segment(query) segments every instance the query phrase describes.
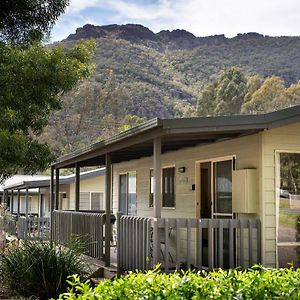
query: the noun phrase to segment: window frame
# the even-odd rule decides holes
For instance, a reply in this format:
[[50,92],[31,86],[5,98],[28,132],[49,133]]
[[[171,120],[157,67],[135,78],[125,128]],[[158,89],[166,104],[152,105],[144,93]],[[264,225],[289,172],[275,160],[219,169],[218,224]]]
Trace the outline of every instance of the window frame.
[[[176,207],[176,170],[175,165],[169,165],[171,166],[166,166],[162,167],[161,172],[161,196],[162,202],[161,204],[163,209],[175,209]],[[173,198],[172,196],[173,205],[171,206],[165,206],[165,202],[164,198],[165,192],[164,194],[165,185],[164,170],[168,170],[166,169],[173,169]]]

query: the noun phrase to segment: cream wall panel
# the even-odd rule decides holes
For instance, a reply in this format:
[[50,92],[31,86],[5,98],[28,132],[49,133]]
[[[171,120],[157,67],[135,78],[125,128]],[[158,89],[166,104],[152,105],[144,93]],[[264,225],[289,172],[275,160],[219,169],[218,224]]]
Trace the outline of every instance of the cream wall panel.
[[[99,176],[83,180],[80,180],[80,192],[102,192],[104,195],[104,200],[105,198],[105,176],[101,175],[103,176]],[[69,201],[70,205],[70,209],[74,210],[75,208],[75,182],[69,185],[69,191],[70,199]],[[83,209],[90,209],[84,206],[85,208]]]
[[[176,185],[175,192],[175,197],[176,207],[172,209],[162,208],[162,217],[169,217],[184,218],[196,216],[196,209],[195,202],[196,192],[192,190],[192,185],[195,184],[195,162],[197,161],[236,155],[236,168],[259,168],[259,146],[260,141],[258,135],[244,137],[203,146],[197,146],[167,153],[162,155],[162,167],[169,166],[175,166],[175,181]],[[149,157],[116,164],[113,166],[113,208],[114,212],[118,212],[119,178],[119,174],[133,171],[137,171],[137,197],[138,201],[137,208],[137,214],[144,216],[153,216],[153,208],[149,208],[150,174],[150,169],[153,165],[153,157]],[[186,173],[180,173],[177,171],[179,167],[186,167]]]

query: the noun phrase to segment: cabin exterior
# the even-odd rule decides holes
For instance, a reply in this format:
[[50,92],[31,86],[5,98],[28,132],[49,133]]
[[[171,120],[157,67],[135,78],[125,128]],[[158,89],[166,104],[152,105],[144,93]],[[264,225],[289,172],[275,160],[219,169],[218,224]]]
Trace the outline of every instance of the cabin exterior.
[[[181,119],[154,119],[120,134],[58,159],[52,166],[50,184],[51,238],[57,242],[66,243],[73,233],[89,237],[90,241],[86,254],[103,260],[108,267],[115,258],[119,272],[137,269],[145,270],[160,262],[166,272],[183,268],[212,269],[216,267],[232,268],[237,266],[246,267],[260,262],[267,267],[285,266],[290,261],[299,266],[300,243],[297,224],[300,219],[300,196],[292,195],[288,200],[281,197],[282,181],[281,162],[285,154],[300,155],[300,105],[265,115],[216,117]],[[104,212],[82,212],[82,192],[89,196],[91,208],[92,194],[103,186]],[[80,173],[81,168],[90,166],[105,167],[105,175],[84,185]],[[62,184],[64,180],[59,171],[66,168],[75,168],[74,181],[67,191]],[[68,205],[62,205],[61,193],[67,193]]]
[[[109,222],[105,222],[105,233],[101,244],[104,248],[104,257],[107,265],[110,264],[111,225],[116,228],[118,255],[118,264],[121,271],[138,268],[144,269],[160,261],[166,271],[172,269],[172,263],[178,269],[181,265],[194,266],[201,268],[248,266],[254,263],[261,263],[267,267],[283,266],[292,260],[295,266],[299,266],[299,254],[298,229],[283,222],[284,218],[300,216],[300,209],[282,208],[280,194],[280,156],[285,153],[300,153],[300,106],[295,106],[284,110],[262,115],[199,118],[183,119],[152,120],[123,133],[61,158],[52,167],[52,209],[58,201],[59,190],[54,191],[54,185],[59,186],[59,169],[74,167],[78,174],[82,166],[102,165],[106,167],[105,185],[106,189],[106,220],[113,214],[117,216],[117,224],[113,225]],[[79,178],[75,182],[75,204],[79,197]]]
[[[14,178],[8,179],[2,187],[2,193],[3,203],[7,208],[11,216],[9,233],[17,236],[23,239],[49,238],[50,224],[50,176],[38,176],[16,175]],[[82,172],[80,175],[81,184],[80,203],[79,209],[83,212],[103,212],[105,208],[104,203],[104,180],[105,168]],[[59,198],[57,209],[67,211],[71,211],[75,209],[74,187],[75,175],[63,176],[60,181]]]

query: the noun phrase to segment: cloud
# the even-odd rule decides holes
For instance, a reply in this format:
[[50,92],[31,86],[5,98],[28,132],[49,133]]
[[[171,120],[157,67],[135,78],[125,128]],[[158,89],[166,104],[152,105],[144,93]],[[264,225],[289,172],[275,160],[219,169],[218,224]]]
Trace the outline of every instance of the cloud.
[[229,36],[233,36],[239,33],[254,31],[265,34],[272,35],[299,35],[300,21],[298,13],[300,9],[300,0],[254,0],[250,1],[236,0],[157,0],[150,1],[142,0],[71,0],[70,6],[56,27],[68,25],[65,31],[69,30],[75,31],[76,26],[80,26],[84,25],[84,20],[95,20],[95,25],[100,25],[114,23],[124,24],[129,23],[138,23],[147,26],[155,32],[165,29],[184,29],[193,33],[198,36],[203,36],[223,33]]

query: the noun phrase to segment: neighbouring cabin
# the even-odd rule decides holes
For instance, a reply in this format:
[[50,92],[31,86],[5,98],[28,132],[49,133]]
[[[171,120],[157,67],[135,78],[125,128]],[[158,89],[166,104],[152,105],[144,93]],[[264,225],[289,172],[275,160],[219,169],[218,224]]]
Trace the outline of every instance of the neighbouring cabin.
[[[13,217],[8,227],[10,228],[9,233],[15,233],[19,238],[28,239],[49,238],[50,230],[50,176],[35,176],[18,175],[6,181],[3,186],[2,198],[9,212]],[[104,199],[104,169],[96,169],[80,173],[81,182],[80,203],[79,211],[94,212],[102,212],[105,210]],[[74,184],[75,180],[75,175],[69,175],[67,176],[62,176],[60,182],[59,195],[56,209],[67,211],[75,210]]]
[[[246,267],[258,262],[267,267],[282,267],[293,261],[295,267],[300,266],[300,242],[299,237],[300,201],[300,105],[280,111],[262,115],[175,119],[155,119],[86,148],[58,159],[52,166],[50,185],[50,204],[52,213],[51,232],[53,239],[64,244],[73,233],[90,238],[87,254],[104,260],[108,267],[115,258],[120,272],[137,269],[145,270],[158,263],[162,263],[162,269],[168,271],[191,268],[199,269]],[[85,184],[80,177],[80,168],[89,166],[105,167],[106,171],[100,179],[92,179],[93,185]],[[75,168],[75,181],[69,187],[67,197],[69,205],[63,206],[61,195],[64,191],[60,169]],[[95,186],[105,187],[99,196]],[[103,209],[99,214],[91,212],[95,207]]]

